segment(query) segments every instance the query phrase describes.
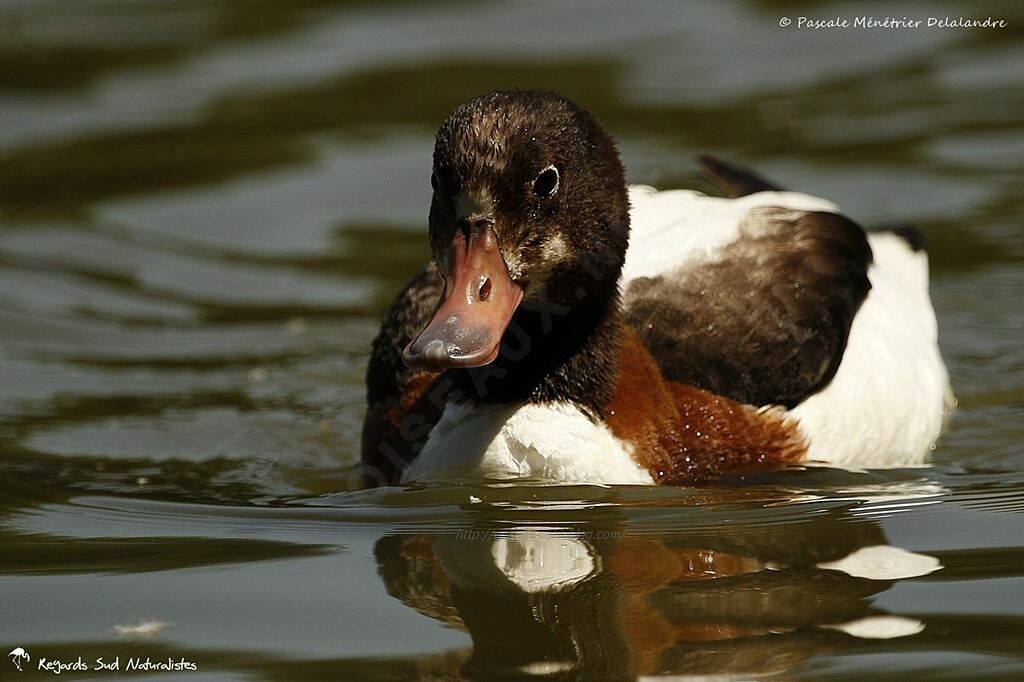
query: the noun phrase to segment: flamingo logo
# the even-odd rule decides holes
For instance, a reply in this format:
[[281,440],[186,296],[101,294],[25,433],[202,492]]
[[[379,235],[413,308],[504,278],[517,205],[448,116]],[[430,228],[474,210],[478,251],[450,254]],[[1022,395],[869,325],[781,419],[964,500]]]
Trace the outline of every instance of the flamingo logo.
[[19,671],[22,671],[22,661],[26,662],[26,663],[31,661],[31,656],[20,646],[12,650],[8,655]]

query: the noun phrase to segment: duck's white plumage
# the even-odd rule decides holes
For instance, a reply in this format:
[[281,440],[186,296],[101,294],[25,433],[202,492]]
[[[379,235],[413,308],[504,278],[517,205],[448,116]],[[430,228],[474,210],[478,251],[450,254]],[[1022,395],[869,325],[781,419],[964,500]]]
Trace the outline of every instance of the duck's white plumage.
[[[872,288],[855,316],[843,358],[832,381],[788,412],[809,442],[808,461],[851,467],[873,467],[911,465],[923,462],[941,430],[944,416],[954,403],[948,377],[937,343],[937,326],[928,291],[928,262],[924,251],[914,252],[903,239],[891,233],[868,233],[874,260],[867,271]],[[834,203],[805,194],[792,192],[760,192],[735,199],[714,198],[689,190],[657,191],[647,186],[631,187],[631,235],[621,282],[623,288],[637,277],[671,276],[687,266],[715,260],[718,250],[740,237],[740,224],[752,208],[771,206],[801,211],[839,212]]]
[[530,479],[563,483],[620,484],[648,485],[654,482],[650,474],[632,458],[632,446],[615,437],[607,427],[590,419],[577,407],[568,403],[480,406],[463,402],[450,402],[420,452],[403,474],[402,481],[509,479]]
[[954,405],[948,374],[938,349],[936,320],[928,293],[928,262],[924,252],[913,252],[902,238],[890,233],[868,234],[874,258],[868,273],[872,288],[854,319],[844,356],[835,377],[824,389],[806,399],[789,413],[798,420],[809,441],[808,460],[849,467],[900,466],[922,464],[940,433],[945,415]]
[[836,205],[826,200],[797,192],[761,192],[734,199],[711,197],[692,190],[657,191],[653,187],[638,185],[629,189],[631,229],[629,247],[626,254],[621,281],[623,285],[636,278],[669,275],[697,257],[712,259],[716,251],[740,237],[740,223],[751,209],[768,206],[807,211],[838,212]]

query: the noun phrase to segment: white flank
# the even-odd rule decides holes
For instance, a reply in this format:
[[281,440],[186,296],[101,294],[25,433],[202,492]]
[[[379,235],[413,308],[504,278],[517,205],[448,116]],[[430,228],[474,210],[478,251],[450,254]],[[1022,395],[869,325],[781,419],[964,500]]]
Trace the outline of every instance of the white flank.
[[901,238],[891,234],[882,233],[868,235],[875,259],[868,273],[872,288],[854,319],[843,359],[832,382],[792,410],[810,444],[808,460],[848,467],[886,467],[914,465],[924,462],[940,433],[945,415],[954,406],[948,375],[937,344],[936,320],[928,292],[928,262],[924,252],[913,252]]

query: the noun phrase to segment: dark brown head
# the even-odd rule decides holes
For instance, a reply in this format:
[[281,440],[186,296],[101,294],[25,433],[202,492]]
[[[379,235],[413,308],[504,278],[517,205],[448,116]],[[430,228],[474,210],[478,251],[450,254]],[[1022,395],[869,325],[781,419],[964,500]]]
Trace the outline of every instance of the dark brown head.
[[403,353],[406,364],[434,371],[487,364],[496,358],[502,336],[517,310],[547,306],[572,311],[587,307],[603,309],[615,293],[628,242],[628,202],[624,177],[614,143],[590,114],[559,94],[536,91],[500,91],[487,93],[459,107],[441,127],[436,138],[432,179],[434,191],[430,212],[430,239],[433,256],[445,280],[445,291],[430,323]]

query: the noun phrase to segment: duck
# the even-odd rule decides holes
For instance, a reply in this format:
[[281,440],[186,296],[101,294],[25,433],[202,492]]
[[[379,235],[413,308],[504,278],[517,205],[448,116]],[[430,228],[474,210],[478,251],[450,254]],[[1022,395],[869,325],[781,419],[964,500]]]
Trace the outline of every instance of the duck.
[[704,171],[728,196],[628,185],[615,142],[590,112],[558,93],[533,90],[488,91],[458,107],[438,128],[433,153],[428,231],[431,259],[396,296],[373,342],[367,370],[367,409],[362,431],[360,475],[365,486],[520,481],[546,484],[691,485],[793,466],[816,465],[861,469],[926,463],[953,402],[928,289],[928,260],[917,231],[907,227],[867,232],[829,200],[779,188],[752,171],[712,157],[700,157]]

